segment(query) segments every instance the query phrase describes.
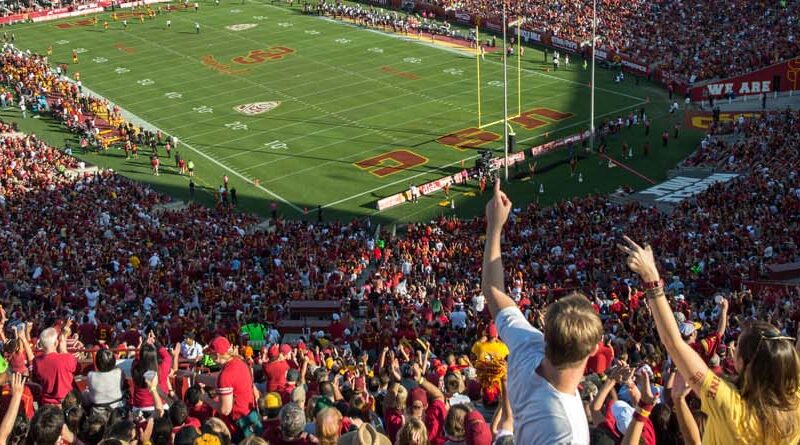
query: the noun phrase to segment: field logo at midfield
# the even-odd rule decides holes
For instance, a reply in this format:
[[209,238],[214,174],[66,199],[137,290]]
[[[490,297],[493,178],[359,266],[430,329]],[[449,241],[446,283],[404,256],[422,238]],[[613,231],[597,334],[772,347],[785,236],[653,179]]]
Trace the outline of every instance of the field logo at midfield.
[[240,113],[245,115],[252,116],[264,113],[272,110],[278,107],[282,103],[278,101],[268,101],[266,102],[259,102],[239,105],[233,108],[234,110]]
[[228,30],[237,32],[238,31],[243,31],[251,29],[256,27],[257,25],[258,24],[247,23],[245,24],[239,24],[229,25],[224,28],[228,29]]

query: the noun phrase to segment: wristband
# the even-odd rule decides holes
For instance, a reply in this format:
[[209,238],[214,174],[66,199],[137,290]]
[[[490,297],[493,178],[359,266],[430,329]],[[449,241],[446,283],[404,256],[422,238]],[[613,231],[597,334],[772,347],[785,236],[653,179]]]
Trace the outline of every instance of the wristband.
[[645,422],[646,422],[649,416],[649,413],[645,414],[647,415],[642,414],[637,410],[633,415],[633,420],[644,423]]
[[648,299],[653,299],[658,298],[665,297],[664,291],[662,287],[657,287],[652,289],[648,289],[645,293],[645,294]]
[[648,415],[652,410],[654,405],[652,404],[647,404],[641,401],[639,401],[637,405],[637,408],[648,412]]
[[664,286],[664,283],[663,279],[659,279],[659,280],[647,282],[643,282],[641,285],[643,289],[647,291],[648,290],[659,288]]

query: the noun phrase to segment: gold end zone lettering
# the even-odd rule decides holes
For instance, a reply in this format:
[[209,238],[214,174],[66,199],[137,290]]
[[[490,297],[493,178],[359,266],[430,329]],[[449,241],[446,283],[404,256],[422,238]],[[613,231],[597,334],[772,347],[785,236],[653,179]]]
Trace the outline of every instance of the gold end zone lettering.
[[471,127],[446,135],[440,137],[435,140],[439,143],[461,150],[475,149],[479,148],[491,142],[499,141],[502,137],[498,134],[494,133],[479,129],[480,128]]
[[[551,124],[549,121],[558,122],[568,119],[574,116],[574,114],[561,112],[553,109],[542,107],[529,110],[523,113],[519,116],[510,120],[528,130],[532,130]],[[537,118],[543,118],[548,120],[542,120]]]
[[360,169],[369,171],[369,173],[381,178],[415,167],[426,164],[428,159],[409,150],[399,149],[376,156],[354,163],[354,165]]

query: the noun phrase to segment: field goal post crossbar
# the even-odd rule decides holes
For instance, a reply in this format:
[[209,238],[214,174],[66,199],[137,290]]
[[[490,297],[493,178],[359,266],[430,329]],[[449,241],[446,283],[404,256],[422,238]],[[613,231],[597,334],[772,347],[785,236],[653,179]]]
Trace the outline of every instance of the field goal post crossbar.
[[[483,121],[483,116],[481,74],[481,63],[482,55],[479,25],[475,27],[475,39],[476,76],[477,82],[476,86],[477,94],[477,128],[482,129],[488,128],[499,124],[503,124],[506,119],[504,118],[485,123]],[[517,27],[516,39],[517,79],[517,109],[516,113],[507,117],[508,122],[522,116],[522,80],[521,57],[521,26],[524,21],[523,17],[508,25]],[[508,57],[504,53],[503,58]]]

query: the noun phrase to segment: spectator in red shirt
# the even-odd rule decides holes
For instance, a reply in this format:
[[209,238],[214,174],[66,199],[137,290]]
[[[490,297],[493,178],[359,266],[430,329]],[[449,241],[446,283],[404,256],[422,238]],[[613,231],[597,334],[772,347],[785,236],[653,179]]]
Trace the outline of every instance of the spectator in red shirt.
[[226,338],[219,336],[212,340],[208,347],[208,351],[213,357],[215,362],[221,366],[221,371],[216,378],[217,400],[212,400],[206,392],[202,396],[203,402],[215,410],[221,417],[230,430],[235,442],[239,442],[244,436],[245,432],[243,428],[252,428],[256,434],[261,434],[261,425],[252,425],[247,421],[253,414],[257,419],[255,389],[251,370],[245,362],[231,350],[231,344]]
[[[439,389],[424,378],[416,363],[412,371],[417,383],[419,386],[409,391],[409,405],[410,415],[424,420],[428,434],[428,443],[432,445],[443,445],[447,440],[444,428],[448,409],[444,402],[445,398],[443,393]],[[431,401],[429,404],[429,397]]]
[[185,400],[188,407],[188,415],[199,420],[202,425],[207,419],[214,416],[213,409],[201,401],[202,391],[199,387],[193,386],[186,391]]
[[287,385],[287,373],[290,369],[290,365],[281,352],[278,344],[270,346],[267,353],[268,359],[262,366],[263,371],[266,377],[266,392],[277,392]]
[[332,318],[332,322],[329,326],[328,331],[332,340],[335,341],[339,340],[343,338],[346,327],[342,322],[339,314],[333,314]]
[[67,353],[66,339],[69,332],[69,324],[67,324],[60,334],[53,328],[48,328],[42,331],[39,340],[40,346],[45,352],[33,360],[33,379],[41,385],[41,405],[59,405],[64,397],[71,391],[75,375],[78,369],[78,362],[74,355]]
[[[606,345],[604,341],[598,342],[598,348],[596,353],[588,358],[585,374],[587,375],[595,373],[603,375],[610,365],[614,357],[614,349]],[[603,339],[607,341],[607,338]]]

